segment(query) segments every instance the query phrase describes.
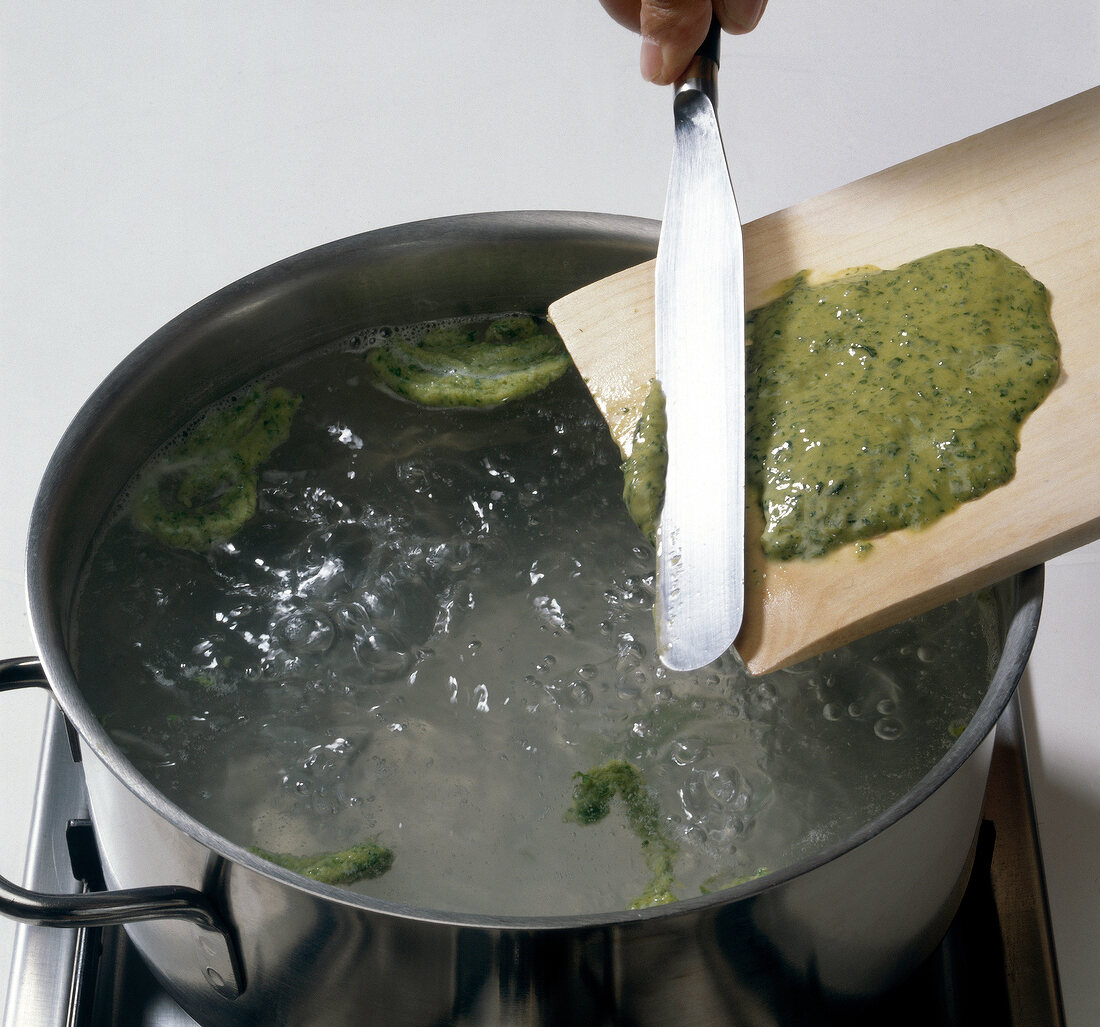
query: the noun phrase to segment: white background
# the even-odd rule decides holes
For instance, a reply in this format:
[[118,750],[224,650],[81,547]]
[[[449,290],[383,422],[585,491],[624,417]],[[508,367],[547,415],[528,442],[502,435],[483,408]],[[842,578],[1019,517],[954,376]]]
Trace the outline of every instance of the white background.
[[[660,216],[670,153],[671,91],[643,84],[637,72],[637,40],[607,18],[595,0],[483,0],[479,3],[315,0],[86,4],[0,0],[0,482],[0,657],[33,652],[23,600],[23,547],[33,494],[58,436],[94,387],[125,354],[180,310],[250,271],[321,242],[395,223],[468,211],[555,208]],[[1093,0],[1040,4],[1018,0],[773,0],[757,32],[724,42],[720,114],[742,218],[750,220],[1100,83],[1100,6]],[[1100,1022],[1096,963],[1100,939],[1100,549],[1096,544],[1049,565],[1044,623],[1024,687],[1027,727],[1069,1024],[1083,1027]],[[0,874],[19,880],[35,778],[44,696],[0,695]],[[11,924],[0,921],[0,991],[10,957]]]

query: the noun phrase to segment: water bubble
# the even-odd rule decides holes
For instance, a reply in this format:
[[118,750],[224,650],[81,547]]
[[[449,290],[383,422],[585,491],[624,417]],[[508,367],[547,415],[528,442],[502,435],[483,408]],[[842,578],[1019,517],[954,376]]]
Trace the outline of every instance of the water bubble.
[[713,800],[708,791],[705,782],[700,774],[694,772],[686,783],[679,791],[682,809],[687,820],[699,824],[705,820],[708,812],[712,811],[714,804]]
[[690,765],[706,755],[708,751],[704,739],[690,737],[673,741],[671,753],[671,758],[674,763],[681,767]]
[[707,840],[707,836],[706,832],[700,824],[688,824],[682,829],[681,833],[683,837],[688,843],[701,847],[705,845]]
[[877,720],[874,726],[874,733],[881,739],[888,741],[892,741],[898,739],[904,732],[904,724],[899,718],[891,716],[886,716]]
[[752,818],[743,815],[751,800],[751,790],[736,767],[721,765],[708,767],[693,766],[690,776],[679,792],[683,812],[688,821],[698,825],[706,831],[709,846],[728,844],[734,836],[743,834],[751,826]]
[[317,599],[331,599],[343,592],[348,587],[343,560],[329,556],[324,559],[319,566],[304,569],[297,588],[299,594]]
[[570,620],[565,616],[558,600],[550,596],[537,596],[532,600],[537,615],[544,625],[556,631],[572,633],[574,628]]
[[544,687],[546,692],[559,708],[573,710],[579,708],[590,706],[593,700],[592,692],[586,683],[577,679],[566,681],[559,679]]
[[359,633],[361,629],[369,627],[371,620],[369,613],[360,602],[350,602],[336,608],[333,614],[333,618],[338,627],[349,630],[353,634]]
[[425,642],[437,628],[440,609],[440,604],[424,583],[417,580],[408,580],[404,575],[412,572],[402,569],[399,574],[395,574],[360,593],[359,601],[352,605],[359,608],[366,620],[373,625],[385,626],[389,631],[413,642]]
[[627,670],[639,666],[646,658],[646,647],[630,634],[621,634],[617,641],[617,671],[621,674]]
[[366,674],[366,680],[371,683],[393,680],[406,674],[411,670],[415,662],[415,654],[402,644],[396,637],[382,630],[370,629],[356,638],[353,648],[356,656]]
[[778,693],[775,685],[771,681],[761,680],[754,685],[749,694],[749,716],[766,716],[775,711],[778,700]]
[[748,797],[747,793],[742,792],[743,782],[741,775],[734,767],[719,766],[708,771],[706,778],[706,786],[709,793],[715,800],[725,805],[730,805],[737,801],[742,808],[747,805]]
[[844,716],[844,709],[841,704],[834,702],[829,702],[824,705],[822,712],[825,719],[831,721],[838,721]]
[[587,706],[591,705],[593,698],[591,690],[583,680],[575,679],[569,683],[568,689],[573,699],[574,705],[579,706]]
[[606,595],[610,605],[619,607],[627,611],[646,611],[652,608],[654,593],[651,579],[638,575],[630,575],[619,581],[614,582]]
[[629,701],[638,699],[642,693],[642,689],[637,685],[625,680],[619,680],[616,684],[615,690],[617,695],[620,699]]
[[481,551],[468,540],[463,539],[441,548],[441,570],[450,575],[461,573],[469,567],[475,553]]
[[325,612],[306,609],[297,609],[289,612],[276,624],[276,632],[287,650],[292,653],[308,654],[320,654],[331,648],[336,636],[336,628]]

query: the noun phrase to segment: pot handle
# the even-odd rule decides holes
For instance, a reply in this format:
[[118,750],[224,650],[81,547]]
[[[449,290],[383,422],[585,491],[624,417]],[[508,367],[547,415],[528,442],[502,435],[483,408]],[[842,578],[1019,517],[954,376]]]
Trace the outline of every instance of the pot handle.
[[[104,927],[162,919],[182,920],[201,928],[200,943],[208,964],[205,971],[208,982],[223,998],[236,999],[244,989],[243,973],[233,935],[207,895],[199,890],[182,886],[162,886],[71,894],[49,894],[27,890],[0,876],[0,914],[33,926],[81,928]],[[41,664],[36,658],[14,658],[0,661],[0,693],[26,687],[51,688]]]
[[48,682],[39,661],[33,657],[0,660],[0,691],[12,690],[16,688],[35,685],[48,688]]

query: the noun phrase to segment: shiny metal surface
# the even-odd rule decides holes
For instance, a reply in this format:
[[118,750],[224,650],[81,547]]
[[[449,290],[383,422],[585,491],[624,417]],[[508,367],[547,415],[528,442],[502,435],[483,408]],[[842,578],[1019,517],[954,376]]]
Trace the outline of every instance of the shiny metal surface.
[[[87,928],[65,930],[23,923],[17,928],[9,988],[2,1021],[3,1027],[81,1027],[142,1024],[152,1027],[193,1027],[195,1021],[164,993],[141,985],[147,974],[144,966],[126,965],[122,932],[109,933]],[[52,704],[47,715],[38,791],[36,795],[24,887],[42,892],[78,894],[84,887],[74,874],[70,850],[65,845],[67,825],[89,815],[82,768],[72,759],[63,714]],[[126,1000],[117,992],[106,1002],[102,982],[125,972]],[[113,963],[109,971],[100,964]]]
[[176,808],[128,764],[87,706],[68,660],[66,638],[77,575],[87,547],[122,484],[152,448],[211,400],[270,366],[367,326],[506,309],[544,311],[550,299],[653,255],[654,223],[601,215],[520,213],[449,218],[366,234],[308,251],[237,283],[195,306],[153,336],[113,373],[78,415],[47,470],[34,512],[28,548],[28,596],[36,641],[55,696],[79,733],[90,807],[109,889],[168,885],[201,890],[237,938],[245,987],[236,1001],[222,996],[205,975],[209,962],[192,925],[167,922],[132,924],[126,930],[165,988],[197,1021],[212,1024],[358,1022],[369,1015],[399,1023],[711,1023],[785,1023],[803,1003],[879,992],[903,977],[934,948],[959,898],[972,855],[991,747],[985,740],[1020,678],[1037,625],[1042,591],[1041,568],[1004,583],[997,591],[1006,647],[983,705],[954,747],[911,793],[844,843],[738,889],[649,910],[597,915],[541,918],[462,916],[389,904],[317,884],[260,861]]
[[[3,1027],[35,1027],[39,1024],[66,1024],[73,1001],[72,971],[81,932],[23,925],[17,931]],[[67,851],[57,833],[42,826],[57,809],[76,811],[77,815],[86,814],[87,805],[81,772],[69,757],[64,732],[47,731],[43,753],[43,764],[58,768],[55,773],[41,776],[35,802],[24,884],[28,889],[51,894],[77,894],[82,886],[73,877]]]
[[1018,694],[1005,710],[998,723],[984,813],[997,824],[997,843],[992,857],[991,874],[1002,936],[1009,1002],[1015,1024],[1038,1024],[1061,1027],[1065,1018],[1051,926],[1042,857],[1031,789],[1026,747]]
[[673,670],[695,670],[710,663],[731,647],[741,625],[744,601],[745,479],[744,452],[745,392],[744,284],[742,234],[716,114],[716,81],[719,34],[716,21],[708,40],[711,55],[699,54],[674,96],[674,150],[655,273],[656,339],[656,373],[664,398],[667,421],[668,466],[657,542],[657,602],[658,651],[663,662]]
[[[998,720],[975,867],[960,909],[943,941],[913,976],[869,1004],[816,1011],[812,1020],[821,1027],[877,1027],[885,1022],[900,1027],[968,1027],[977,1022],[1056,1025],[1065,1023],[1022,737],[1017,693]],[[155,981],[121,929],[108,929],[82,946],[73,946],[73,932],[20,926],[20,949],[12,969],[13,990],[5,1009],[3,1027],[194,1027],[195,1022]],[[28,878],[39,878],[46,869],[60,879],[66,869],[51,858],[49,840],[64,837],[68,821],[86,814],[83,784],[68,754],[63,719],[55,705],[49,715],[32,844],[43,864],[31,866]]]
[[[197,937],[208,962],[205,972],[208,980],[226,998],[237,998],[243,986],[235,943],[230,932],[210,903],[204,891],[167,885],[138,888],[122,888],[109,892],[90,892],[68,887],[60,891],[37,887],[21,888],[0,875],[0,914],[33,926],[74,928],[83,931],[106,926],[166,919],[186,922],[200,929]],[[22,657],[0,662],[0,692],[22,687],[48,687],[48,682],[36,662]],[[69,747],[75,759],[79,760],[79,745],[69,738]]]

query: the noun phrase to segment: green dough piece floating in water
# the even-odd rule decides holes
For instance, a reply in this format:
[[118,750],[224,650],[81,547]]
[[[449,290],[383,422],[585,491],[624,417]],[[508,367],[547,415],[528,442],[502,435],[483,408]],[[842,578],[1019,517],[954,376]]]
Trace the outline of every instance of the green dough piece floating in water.
[[571,365],[571,359],[557,335],[544,333],[535,319],[527,316],[514,316],[494,320],[482,331],[469,326],[433,328],[412,342],[397,336],[370,350],[365,357],[378,385],[388,391],[429,407],[490,407],[528,396],[557,380]]
[[133,515],[135,525],[175,548],[202,550],[231,537],[256,512],[258,469],[287,437],[300,400],[284,389],[256,385],[227,407],[217,407],[205,414],[182,439],[165,450],[141,475],[134,500]]
[[644,776],[639,768],[625,760],[613,759],[585,773],[576,773],[572,804],[566,818],[582,825],[597,823],[609,814],[612,800],[617,797],[625,803],[628,824],[642,842],[644,858],[653,876],[643,893],[630,904],[630,909],[640,909],[677,901],[673,893],[676,847],[664,834],[659,804],[645,786]]
[[374,879],[386,873],[392,865],[394,857],[390,849],[375,843],[363,843],[340,851],[301,856],[273,852],[257,847],[248,849],[256,856],[318,882],[333,885],[348,885],[364,879]]

